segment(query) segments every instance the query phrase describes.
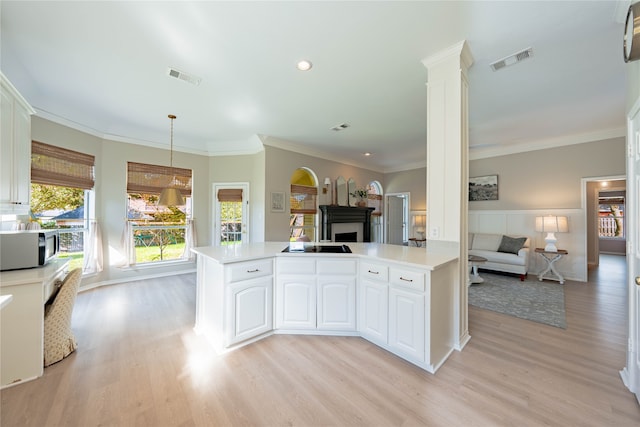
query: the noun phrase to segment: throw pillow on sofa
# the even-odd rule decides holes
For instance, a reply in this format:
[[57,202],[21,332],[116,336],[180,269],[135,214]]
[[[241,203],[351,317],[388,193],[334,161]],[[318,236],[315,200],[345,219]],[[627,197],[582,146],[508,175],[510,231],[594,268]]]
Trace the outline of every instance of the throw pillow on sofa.
[[518,254],[519,250],[523,247],[525,243],[527,238],[523,237],[515,238],[503,235],[500,245],[497,251],[500,252]]

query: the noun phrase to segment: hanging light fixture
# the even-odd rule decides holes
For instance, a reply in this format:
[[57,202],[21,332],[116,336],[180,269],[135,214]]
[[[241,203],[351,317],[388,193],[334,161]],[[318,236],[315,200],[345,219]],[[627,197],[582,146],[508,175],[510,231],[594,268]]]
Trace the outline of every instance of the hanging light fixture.
[[170,142],[171,140],[170,151],[170,159],[171,181],[168,187],[163,189],[161,193],[157,204],[160,206],[180,206],[185,205],[185,201],[183,197],[178,188],[173,185],[175,180],[175,176],[173,172],[173,122],[176,117],[177,116],[169,114],[168,117],[171,121]]

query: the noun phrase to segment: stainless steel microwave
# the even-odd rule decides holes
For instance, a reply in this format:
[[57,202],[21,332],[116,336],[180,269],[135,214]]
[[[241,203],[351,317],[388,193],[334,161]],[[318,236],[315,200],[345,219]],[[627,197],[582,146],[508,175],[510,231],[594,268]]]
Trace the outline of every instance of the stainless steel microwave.
[[0,271],[32,268],[45,265],[50,260],[57,257],[60,248],[59,235],[58,230],[27,230],[23,231],[4,231],[0,232]]

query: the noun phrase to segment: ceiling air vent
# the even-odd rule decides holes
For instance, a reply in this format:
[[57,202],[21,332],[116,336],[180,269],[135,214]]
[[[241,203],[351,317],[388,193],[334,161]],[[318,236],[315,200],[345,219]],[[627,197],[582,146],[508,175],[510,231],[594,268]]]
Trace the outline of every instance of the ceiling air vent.
[[198,77],[181,71],[173,68],[169,68],[168,71],[168,75],[175,78],[179,79],[194,85],[197,86],[199,85],[202,79]]
[[345,129],[349,127],[350,125],[346,123],[342,123],[342,124],[337,125],[331,128],[331,130],[336,131],[340,131]]
[[528,48],[523,50],[506,57],[494,62],[490,66],[493,71],[497,71],[508,66],[515,64],[528,58],[532,56],[533,54],[532,48]]

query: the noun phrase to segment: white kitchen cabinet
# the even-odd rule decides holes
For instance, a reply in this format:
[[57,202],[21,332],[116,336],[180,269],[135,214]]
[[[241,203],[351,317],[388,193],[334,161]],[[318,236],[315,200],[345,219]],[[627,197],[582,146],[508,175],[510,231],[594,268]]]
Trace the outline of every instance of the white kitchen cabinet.
[[1,310],[0,315],[0,387],[5,387],[34,379],[43,375],[44,335],[44,305],[53,292],[55,281],[63,279],[68,269],[68,260],[57,259],[42,267],[22,270],[7,271],[0,273],[0,295],[12,295],[12,302]]
[[196,331],[204,333],[216,348],[227,351],[267,336],[272,332],[267,327],[268,310],[263,304],[270,299],[268,291],[269,281],[262,283],[262,279],[274,278],[273,298],[275,324],[272,333],[291,334],[360,336],[431,373],[435,373],[456,347],[459,266],[455,255],[447,255],[382,244],[352,244],[353,254],[345,255],[301,254],[282,253],[282,244],[268,242],[240,245],[231,252],[227,248],[207,247],[193,249],[198,256],[198,281],[196,313]]
[[317,302],[317,326],[318,330],[351,331],[356,331],[356,291],[357,259],[329,259],[321,258],[317,261],[317,285],[318,289]]
[[334,331],[356,331],[356,293],[357,259],[341,259],[304,256],[304,258],[293,257],[289,258],[277,259],[276,269],[278,277],[276,288],[276,328],[284,329],[313,331],[317,330]]
[[388,304],[389,298],[388,294],[389,290],[388,281],[388,266],[380,264],[363,261],[360,264],[359,300],[358,309],[358,329],[361,335],[368,340],[380,345],[386,345],[388,341]]
[[227,330],[226,345],[232,345],[273,330],[273,282],[272,275],[252,280],[242,281],[228,285],[227,300]]
[[326,276],[320,276],[318,279],[318,299],[317,328],[325,330],[345,330],[354,331],[356,328],[356,277]]
[[31,116],[35,112],[2,73],[0,73],[0,91],[1,105],[0,118],[1,122],[0,127],[0,213],[17,215],[28,214],[30,201],[31,125]]
[[287,275],[285,276],[278,276],[276,294],[277,292],[277,311],[276,324],[277,328],[288,329],[297,329],[314,330],[316,327],[316,304],[317,300],[316,291],[315,275]]
[[424,294],[392,286],[389,290],[389,347],[394,351],[416,361],[423,362],[425,354],[425,312],[424,308],[425,300]]
[[197,264],[197,282],[196,331],[206,337],[218,352],[271,332],[273,328],[273,258],[256,259],[250,261],[221,264],[209,258],[198,255]]
[[390,271],[389,310],[389,335],[388,344],[393,351],[417,362],[424,362],[425,358],[425,273],[420,271],[391,266]]

